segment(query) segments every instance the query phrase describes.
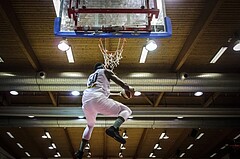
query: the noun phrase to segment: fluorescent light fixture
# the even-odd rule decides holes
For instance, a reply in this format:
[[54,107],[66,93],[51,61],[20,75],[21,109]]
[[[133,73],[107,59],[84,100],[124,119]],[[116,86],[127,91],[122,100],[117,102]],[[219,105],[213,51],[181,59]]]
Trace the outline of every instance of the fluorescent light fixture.
[[73,91],[70,93],[74,96],[76,96],[80,95],[80,92],[79,91]]
[[210,157],[210,158],[214,157],[217,153],[213,153]]
[[196,139],[198,140],[199,139],[204,135],[204,133],[200,133]]
[[24,153],[29,157],[32,156],[27,152]]
[[211,63],[216,63],[217,61],[227,49],[227,47],[221,47],[220,49],[210,62]]
[[203,92],[199,91],[197,92],[196,93],[195,91],[194,96],[198,96],[196,97],[201,96],[203,95]]
[[67,51],[70,47],[67,40],[61,40],[58,45],[58,49],[62,51]]
[[143,46],[142,52],[139,63],[145,63],[148,52],[148,50],[144,47]]
[[68,50],[66,50],[68,61],[70,63],[74,63],[73,53],[72,52],[72,48],[70,46]]
[[48,149],[52,150],[53,148],[54,150],[53,146],[49,146]]
[[10,94],[13,95],[18,95],[18,92],[16,91],[10,91]]
[[121,150],[119,153],[119,157],[122,158],[123,158],[123,155]]
[[124,144],[121,144],[120,147],[121,150],[125,150],[126,148]]
[[141,94],[141,92],[139,91],[135,91],[134,94],[134,96],[140,96]]
[[19,143],[15,143],[17,144],[19,148],[23,149],[23,146]]
[[123,136],[121,136],[125,139],[129,138],[128,137],[126,130],[123,132]]
[[154,149],[157,150],[161,150],[163,148],[161,148],[159,143],[157,143],[156,145],[155,143]]
[[223,149],[222,150],[224,149],[229,145],[227,144],[226,144],[219,149]]
[[36,116],[31,115],[27,116],[30,118],[34,118]]
[[51,139],[51,136],[49,132],[47,130],[45,133],[47,137],[47,138]]
[[156,157],[153,152],[151,153],[150,153],[149,157],[154,158]]
[[181,116],[176,117],[179,119],[183,119],[185,117]]
[[185,154],[186,153],[181,153],[180,157],[179,155],[180,158],[184,156]]
[[6,132],[10,138],[14,138],[14,137],[10,132]]
[[60,0],[53,0],[54,8],[55,8],[56,16],[59,17],[60,9]]
[[179,157],[181,158],[182,157],[186,154],[184,153],[182,153]]
[[240,40],[237,40],[234,45],[233,50],[236,51],[240,51]]
[[157,45],[155,41],[153,40],[149,40],[147,43],[145,49],[146,47],[146,50],[150,51],[154,51],[157,47]]
[[193,146],[193,144],[190,144],[187,148],[187,149],[191,149]]
[[52,147],[56,149],[56,147],[55,143],[52,143]]
[[165,132],[161,133],[161,134],[159,138],[159,139],[163,139],[164,135],[165,137]]
[[0,56],[0,63],[3,63],[4,62],[2,58]]
[[234,136],[234,140],[238,139],[240,136],[240,134],[238,134],[235,138]]
[[78,116],[79,119],[84,119],[84,116]]
[[90,144],[88,142],[85,147],[86,150],[89,150],[90,148]]

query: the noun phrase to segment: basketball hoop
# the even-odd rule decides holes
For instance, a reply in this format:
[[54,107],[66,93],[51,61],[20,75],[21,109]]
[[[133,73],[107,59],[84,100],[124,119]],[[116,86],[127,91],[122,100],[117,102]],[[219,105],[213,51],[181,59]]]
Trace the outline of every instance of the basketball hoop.
[[[124,45],[126,41],[126,39],[124,38],[119,38],[118,41],[117,49],[114,51],[110,51],[106,49],[106,45],[107,44],[103,45],[103,39],[101,38],[100,37],[99,42],[100,42],[98,46],[99,46],[101,53],[103,54],[105,67],[112,70],[119,65],[119,62],[122,58],[122,54]],[[106,42],[106,37],[105,40]]]

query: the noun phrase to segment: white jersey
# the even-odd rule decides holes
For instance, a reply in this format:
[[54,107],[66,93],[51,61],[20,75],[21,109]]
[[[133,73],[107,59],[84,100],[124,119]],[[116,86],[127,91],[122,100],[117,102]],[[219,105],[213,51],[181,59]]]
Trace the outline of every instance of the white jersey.
[[107,78],[104,72],[106,70],[104,69],[97,69],[95,72],[90,75],[88,79],[87,84],[88,89],[85,90],[84,93],[88,93],[99,92],[103,93],[104,95],[108,97],[110,94],[110,82]]

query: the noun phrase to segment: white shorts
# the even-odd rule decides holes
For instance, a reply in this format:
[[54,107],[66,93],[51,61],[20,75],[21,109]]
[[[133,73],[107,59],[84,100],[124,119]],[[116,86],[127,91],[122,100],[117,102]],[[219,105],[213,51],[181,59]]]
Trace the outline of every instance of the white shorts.
[[90,93],[84,94],[82,100],[83,105],[82,108],[86,118],[87,122],[89,126],[94,126],[96,121],[97,114],[101,114],[115,117],[120,116],[127,120],[127,118],[131,115],[132,111],[125,105],[121,103],[107,97],[102,93],[100,92],[92,92]]

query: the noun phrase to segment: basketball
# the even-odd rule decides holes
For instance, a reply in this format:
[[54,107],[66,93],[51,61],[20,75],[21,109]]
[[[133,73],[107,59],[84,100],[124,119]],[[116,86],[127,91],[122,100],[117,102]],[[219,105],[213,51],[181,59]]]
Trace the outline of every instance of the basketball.
[[[122,90],[120,93],[123,98],[128,99],[132,98],[134,96],[134,92],[133,94],[134,90],[133,92],[123,89]],[[132,88],[130,87],[130,89],[134,89]]]

